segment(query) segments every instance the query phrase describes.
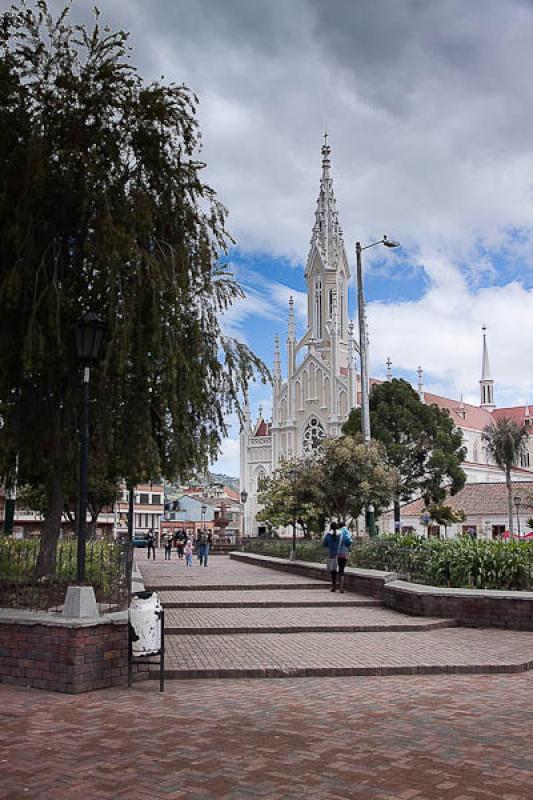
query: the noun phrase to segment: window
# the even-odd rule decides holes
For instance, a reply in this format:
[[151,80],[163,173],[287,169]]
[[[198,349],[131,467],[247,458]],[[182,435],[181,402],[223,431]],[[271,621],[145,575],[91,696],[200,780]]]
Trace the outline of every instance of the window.
[[149,504],[149,495],[146,493],[141,493],[139,496],[139,503],[142,504]]
[[303,450],[304,454],[310,454],[316,451],[326,436],[326,434],[321,422],[316,417],[312,417],[307,424],[303,434]]
[[322,286],[321,281],[318,277],[315,282],[315,323],[314,338],[318,340],[322,338]]
[[161,495],[159,494],[153,494],[151,500],[152,504],[160,504],[161,502]]
[[521,454],[521,459],[520,459],[522,467],[526,468],[530,466],[530,455],[528,451],[526,451]]
[[332,319],[333,315],[333,311],[336,305],[336,290],[330,288],[329,292],[328,313],[328,319]]
[[473,446],[473,461],[478,464],[479,458],[478,443],[475,439]]

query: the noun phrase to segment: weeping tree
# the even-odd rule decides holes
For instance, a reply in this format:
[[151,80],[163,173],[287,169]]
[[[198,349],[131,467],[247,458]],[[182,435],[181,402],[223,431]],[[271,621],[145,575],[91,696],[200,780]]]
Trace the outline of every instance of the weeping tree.
[[91,27],[70,24],[67,7],[55,18],[44,2],[20,3],[0,17],[0,402],[0,470],[8,487],[17,461],[19,484],[43,487],[45,510],[38,575],[51,572],[66,493],[77,469],[81,379],[73,347],[72,325],[86,311],[95,311],[105,320],[107,333],[102,360],[91,379],[92,464],[105,460],[106,481],[124,478],[130,486],[151,476],[184,477],[194,468],[203,469],[216,456],[226,430],[225,413],[235,407],[240,414],[239,398],[254,375],[267,376],[263,365],[246,346],[222,334],[219,317],[243,292],[220,259],[232,242],[226,230],[226,210],[202,178],[195,96],[186,86],[145,82],[130,60],[127,33],[102,28],[97,10]]
[[523,425],[518,425],[513,419],[502,417],[495,420],[482,431],[482,440],[487,453],[504,473],[508,496],[508,507],[509,533],[513,534],[512,468],[517,464],[523,452],[525,452],[528,439],[528,429]]

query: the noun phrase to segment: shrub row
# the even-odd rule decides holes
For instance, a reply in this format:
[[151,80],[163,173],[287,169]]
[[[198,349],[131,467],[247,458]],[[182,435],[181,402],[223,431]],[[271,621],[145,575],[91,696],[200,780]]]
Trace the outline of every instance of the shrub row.
[[[350,566],[395,572],[404,579],[436,586],[509,590],[516,589],[520,590],[533,589],[533,542],[476,540],[466,537],[448,540],[422,539],[412,535],[394,535],[379,537],[375,539],[355,542],[349,561]],[[290,541],[248,543],[246,549],[250,552],[288,558],[291,547]],[[298,559],[317,562],[326,559],[325,551],[320,541],[297,543]]]

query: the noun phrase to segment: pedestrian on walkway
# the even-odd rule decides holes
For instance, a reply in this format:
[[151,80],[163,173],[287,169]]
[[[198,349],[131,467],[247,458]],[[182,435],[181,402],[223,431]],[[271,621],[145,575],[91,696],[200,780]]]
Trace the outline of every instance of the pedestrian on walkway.
[[176,546],[179,560],[183,558],[185,544],[187,540],[187,535],[183,529],[179,529],[177,533],[176,542]]
[[352,544],[352,538],[350,533],[343,523],[332,522],[330,526],[330,531],[323,537],[323,545],[328,551],[327,568],[331,575],[332,587],[330,591],[335,593],[337,582],[337,573],[339,573],[340,585],[340,592],[344,594],[344,576],[346,563],[350,548]]
[[198,547],[199,551],[200,564],[207,568],[208,564],[208,557],[212,544],[212,534],[206,530],[202,530],[200,534]]
[[192,567],[193,563],[193,547],[192,540],[188,537],[184,548],[185,558],[185,563],[187,567]]
[[164,537],[165,555],[165,560],[171,560],[171,556],[173,539],[172,533],[168,530]]
[[155,547],[155,538],[152,529],[149,529],[147,536],[147,556],[149,561],[151,552],[153,556],[153,560],[157,559],[156,558]]

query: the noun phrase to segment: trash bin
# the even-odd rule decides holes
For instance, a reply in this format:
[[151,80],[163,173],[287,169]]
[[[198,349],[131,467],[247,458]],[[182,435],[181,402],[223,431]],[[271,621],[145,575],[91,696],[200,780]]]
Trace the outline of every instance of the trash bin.
[[130,632],[132,652],[132,656],[142,656],[160,653],[162,644],[161,639],[161,620],[162,608],[158,596],[155,592],[137,592],[132,598],[129,617],[131,628]]

